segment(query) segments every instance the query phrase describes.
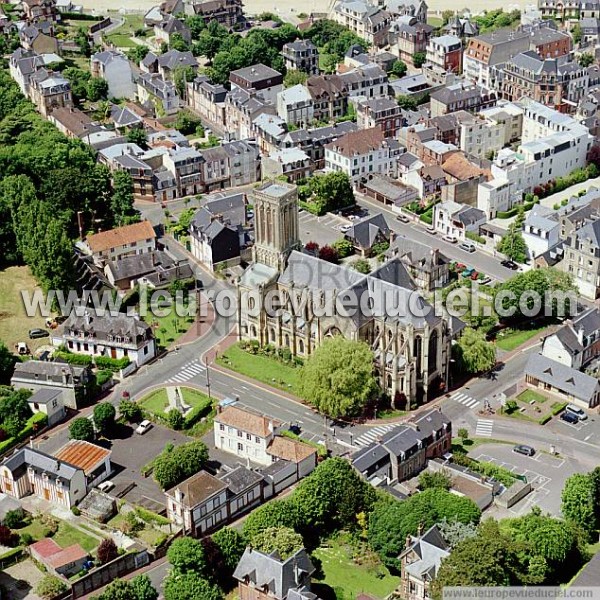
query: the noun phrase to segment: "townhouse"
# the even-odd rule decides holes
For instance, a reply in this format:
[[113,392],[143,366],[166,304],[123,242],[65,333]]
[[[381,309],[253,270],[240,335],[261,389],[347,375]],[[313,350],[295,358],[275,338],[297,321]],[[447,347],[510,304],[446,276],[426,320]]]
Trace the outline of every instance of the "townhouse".
[[56,4],[56,0],[20,0],[22,1],[18,4],[23,14],[24,19],[28,22],[52,21],[56,21],[58,17],[58,12]]
[[244,23],[243,5],[242,0],[191,0],[185,3],[185,13],[189,16],[198,16],[202,17],[207,25],[212,21],[216,21],[220,24],[228,28],[232,28],[237,24]]
[[396,139],[386,139],[378,126],[370,129],[360,130],[346,134],[325,146],[325,171],[341,171],[347,174],[354,185],[358,185],[361,179],[365,180],[374,174],[387,175],[393,174],[396,169],[395,162],[402,150]]
[[460,38],[452,35],[447,34],[437,37],[431,37],[426,48],[426,61],[447,72],[459,74],[462,72],[462,42]]
[[266,102],[272,104],[276,104],[277,98],[277,94],[283,90],[283,75],[277,71],[261,63],[230,72],[230,80],[232,91],[237,88],[250,92],[259,92]]
[[375,127],[379,127],[382,131],[385,137],[395,137],[402,124],[402,111],[397,103],[394,99],[386,97],[378,97],[360,101],[356,105],[357,124],[359,129],[367,129]]
[[559,235],[560,225],[558,217],[553,209],[540,205],[536,205],[528,212],[523,225],[523,231],[522,235],[528,249],[530,257],[534,258],[546,252],[553,247],[559,242]]
[[92,77],[99,77],[107,81],[108,87],[108,95],[112,98],[124,98],[131,99],[135,98],[136,88],[133,78],[133,72],[128,58],[121,52],[114,50],[107,50],[93,54],[90,60],[91,72]]
[[57,108],[73,108],[73,98],[69,81],[59,73],[40,68],[32,74],[29,80],[29,97],[41,115],[46,118]]
[[223,85],[211,83],[207,77],[202,75],[197,77],[186,85],[186,98],[189,108],[200,116],[202,120],[212,127],[219,131],[223,132],[226,127],[226,117],[225,102],[228,91]]
[[314,120],[321,122],[329,122],[346,115],[348,108],[348,103],[349,91],[345,82],[339,75],[332,74],[330,75],[322,75],[310,77],[307,81],[306,85],[313,101]]
[[232,90],[226,95],[225,104],[225,120],[227,133],[234,139],[240,140],[252,138],[254,134],[253,127],[254,121],[263,114],[276,116],[276,108],[274,104],[266,102],[262,94],[258,94],[252,90],[248,91],[244,89],[232,87]]
[[263,178],[270,178],[285,177],[289,183],[294,183],[307,179],[311,173],[311,163],[309,155],[299,148],[283,148],[273,152],[267,156],[263,156],[262,161],[262,170]]
[[332,14],[332,19],[336,22],[346,27],[375,47],[382,47],[387,44],[387,39],[388,31],[391,20],[391,14],[379,6],[375,6],[364,0],[343,0],[335,5]]
[[285,123],[301,128],[306,127],[312,123],[314,119],[314,109],[312,97],[306,86],[299,84],[283,90],[277,94],[277,113],[279,117],[283,119]]
[[433,31],[433,27],[425,23],[418,21],[417,17],[409,16],[403,16],[393,21],[390,25],[390,29],[388,35],[391,47],[391,51],[401,60],[407,64],[414,66],[414,54],[425,52]]
[[435,205],[433,213],[433,225],[437,231],[447,236],[450,236],[460,241],[466,241],[466,232],[479,233],[479,227],[487,221],[484,211],[474,207],[458,203],[450,200]]
[[558,267],[570,275],[582,296],[591,300],[596,300],[600,295],[600,219],[594,219],[573,232],[565,244],[563,261],[559,263]]
[[408,16],[417,18],[418,22],[427,23],[428,5],[424,0],[386,0],[384,3],[386,10],[396,17]]
[[137,81],[137,98],[141,104],[146,105],[153,106],[158,114],[171,115],[177,113],[180,107],[180,99],[175,86],[172,82],[164,80],[160,74],[144,73],[139,74]]
[[431,116],[434,117],[456,112],[462,110],[476,112],[495,105],[497,97],[495,92],[488,92],[479,86],[460,81],[437,90],[431,93]]
[[426,467],[428,460],[442,456],[451,449],[452,423],[441,411],[434,409],[410,420],[406,423],[393,428],[379,439],[356,451],[351,457],[352,466],[366,479],[376,486],[397,483],[415,476]]
[[363,96],[369,98],[387,96],[389,91],[388,78],[387,73],[378,65],[373,63],[369,63],[341,74],[340,77],[345,87],[350,98]]
[[319,53],[317,47],[309,40],[304,40],[298,39],[284,44],[281,52],[285,62],[285,66],[288,70],[292,69],[304,72],[310,75],[319,75]]

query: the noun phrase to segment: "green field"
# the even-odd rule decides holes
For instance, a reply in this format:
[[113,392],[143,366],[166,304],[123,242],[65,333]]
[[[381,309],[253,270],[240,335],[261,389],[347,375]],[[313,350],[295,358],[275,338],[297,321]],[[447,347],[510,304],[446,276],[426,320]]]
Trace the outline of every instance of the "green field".
[[218,357],[217,363],[224,367],[272,386],[297,394],[299,393],[300,375],[300,368],[286,365],[274,358],[258,355],[254,355],[241,349],[236,345],[229,347],[225,353]]
[[[400,582],[400,578],[391,575],[386,567],[375,559],[374,564],[359,564],[352,559],[352,548],[344,542],[344,538],[341,536],[326,542],[312,553],[322,562],[324,579],[314,583],[315,591],[324,584],[334,592],[337,600],[353,600],[361,593],[369,594],[379,598],[385,598],[394,591]],[[322,597],[331,596],[331,592],[327,593],[326,589]]]
[[[134,35],[135,31],[144,27],[143,18],[143,14],[129,14],[124,16],[124,24],[113,32],[106,36],[107,39],[118,47],[127,48],[135,47],[137,44],[130,39]],[[122,18],[118,14],[117,17]]]
[[63,521],[61,521],[58,530],[53,537],[54,541],[63,548],[64,548],[77,543],[81,545],[86,551],[91,553],[99,544],[99,541],[95,538],[91,536]]
[[[168,406],[168,399],[166,389],[162,388],[151,393],[140,401],[140,405],[147,411],[163,417],[166,415],[165,410]],[[190,388],[180,387],[183,397],[184,403],[194,408],[199,405],[211,404],[211,401],[206,394]]]
[[513,350],[537,335],[541,334],[548,326],[538,327],[539,328],[517,330],[519,329],[507,329],[500,332],[496,338],[497,347],[505,351],[509,351]]

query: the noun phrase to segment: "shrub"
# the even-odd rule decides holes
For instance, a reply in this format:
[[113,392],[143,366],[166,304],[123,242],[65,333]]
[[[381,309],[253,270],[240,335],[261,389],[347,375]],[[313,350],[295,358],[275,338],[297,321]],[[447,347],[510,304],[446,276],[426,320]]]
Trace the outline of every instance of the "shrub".
[[113,372],[109,370],[102,370],[97,373],[96,380],[98,386],[102,386],[109,381],[112,380],[113,374]]
[[77,506],[73,506],[71,509],[72,514],[76,516],[80,516],[81,515],[81,511]]
[[97,556],[101,564],[105,564],[115,559],[118,555],[118,549],[115,543],[112,539],[104,539],[98,547],[97,552]]
[[45,600],[50,600],[66,592],[67,588],[66,584],[62,580],[55,576],[51,575],[47,575],[40,580],[35,589],[36,594]]
[[0,544],[6,546],[13,546],[17,537],[13,533],[10,528],[5,525],[0,525]]
[[558,402],[552,405],[552,407],[551,414],[555,416],[557,415],[564,410],[568,403],[564,402]]
[[196,423],[209,414],[212,408],[212,404],[211,400],[207,398],[207,400],[203,403],[199,404],[190,410],[186,415],[183,427],[186,430],[192,428]]
[[68,352],[55,352],[54,357],[55,359],[79,366],[91,366],[93,361],[92,357],[87,355],[81,354],[76,354]]
[[119,404],[119,412],[122,417],[129,423],[133,423],[138,422],[142,419],[142,410],[136,403],[132,401],[127,399],[122,399]]
[[126,357],[119,359],[113,359],[109,357],[99,356],[95,358],[95,363],[98,368],[102,369],[106,369],[115,372],[117,372],[127,367],[131,363],[130,359]]
[[31,545],[34,541],[34,540],[33,536],[29,533],[25,532],[20,534],[19,539],[19,544],[22,546],[27,546]]
[[547,424],[546,423],[551,420],[552,416],[551,415],[547,415],[538,420],[538,423],[541,425]]
[[175,430],[182,430],[184,423],[184,418],[180,411],[175,408],[171,408],[167,414],[167,422],[170,427]]
[[23,524],[24,516],[24,511],[20,508],[16,508],[18,509],[11,510],[6,513],[4,520],[4,524],[11,529],[16,529],[20,528]]
[[69,435],[70,439],[78,440],[91,441],[94,439],[94,428],[92,422],[88,419],[84,417],[78,417],[69,425]]
[[467,231],[465,234],[467,238],[471,240],[481,244],[485,244],[486,241],[485,238],[473,232]]

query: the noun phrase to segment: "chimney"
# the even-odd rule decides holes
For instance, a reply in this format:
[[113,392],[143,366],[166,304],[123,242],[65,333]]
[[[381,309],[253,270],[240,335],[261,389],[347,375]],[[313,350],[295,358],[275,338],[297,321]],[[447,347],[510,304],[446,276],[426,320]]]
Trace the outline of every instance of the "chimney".
[[417,532],[417,536],[420,537],[422,536],[423,532],[423,524],[421,521],[418,526]]
[[405,544],[405,548],[408,549],[412,544],[411,536],[409,535],[406,536]]
[[175,491],[175,499],[177,503],[181,504],[183,501],[185,494],[181,491],[179,487],[177,487]]
[[579,327],[574,328],[575,332],[575,334],[580,344],[583,346],[584,330],[582,326],[577,326]]

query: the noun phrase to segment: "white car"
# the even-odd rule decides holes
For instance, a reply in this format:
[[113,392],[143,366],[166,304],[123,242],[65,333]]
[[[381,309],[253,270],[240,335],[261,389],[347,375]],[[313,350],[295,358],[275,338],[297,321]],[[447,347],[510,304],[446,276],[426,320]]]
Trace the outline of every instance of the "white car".
[[447,242],[453,244],[457,242],[457,238],[453,237],[455,236],[448,235],[444,235],[442,239]]
[[146,433],[152,427],[152,423],[148,420],[143,420],[138,426],[135,430],[136,434],[142,435]]
[[351,226],[349,225],[341,225],[339,228],[339,230],[343,233],[344,233],[348,232]]
[[98,489],[102,492],[106,493],[113,489],[115,486],[114,482],[107,480],[98,485]]

